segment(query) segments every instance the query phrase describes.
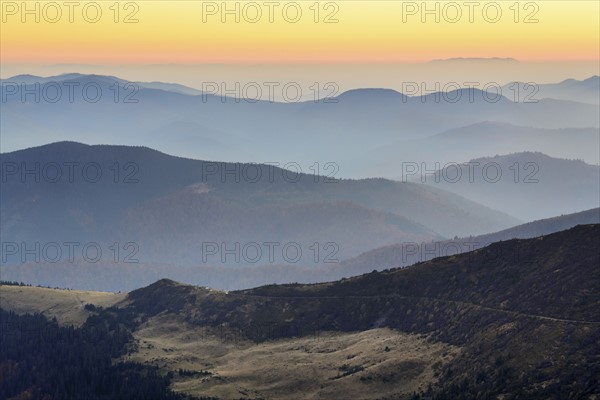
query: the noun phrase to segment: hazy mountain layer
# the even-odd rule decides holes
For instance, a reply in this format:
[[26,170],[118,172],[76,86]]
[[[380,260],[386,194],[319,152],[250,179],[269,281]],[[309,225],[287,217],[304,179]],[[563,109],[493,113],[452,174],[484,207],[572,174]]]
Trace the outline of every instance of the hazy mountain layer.
[[[582,158],[589,162],[597,162],[597,156],[588,149],[597,148],[599,122],[597,105],[566,100],[542,99],[535,103],[518,101],[506,96],[477,89],[461,89],[446,93],[432,93],[425,96],[409,96],[389,89],[356,89],[316,102],[270,102],[267,92],[255,101],[243,98],[243,93],[232,94],[228,97],[207,93],[193,95],[194,91],[173,84],[151,83],[130,83],[114,77],[91,75],[70,74],[53,78],[17,77],[3,81],[2,125],[4,152],[59,141],[70,140],[93,144],[143,145],[185,157],[230,161],[299,163],[307,167],[316,163],[336,162],[340,167],[340,176],[349,177],[381,176],[392,177],[400,173],[400,161],[411,161],[440,160],[447,156],[454,161],[506,152],[539,151],[558,157]],[[411,143],[393,144],[400,141],[415,140],[485,121],[492,121],[545,129],[589,129],[581,140],[585,147],[576,146],[569,150],[561,144],[568,132],[543,142],[526,137],[521,140],[505,139],[512,146],[466,154],[453,151],[468,148],[457,142],[450,146],[437,139],[418,143],[419,152],[403,151]],[[373,160],[383,164],[374,169]],[[364,155],[378,153],[375,158]],[[385,147],[391,152],[379,151]]]
[[452,255],[482,248],[493,242],[521,238],[532,238],[568,229],[580,224],[600,224],[600,209],[596,208],[588,211],[532,222],[494,233],[433,242],[402,242],[368,251],[356,257],[323,266],[275,265],[233,267],[211,266],[174,267],[168,264],[126,263],[98,262],[93,264],[88,262],[64,263],[30,263],[23,265],[5,266],[2,270],[2,275],[5,279],[55,287],[71,287],[80,289],[97,290],[125,291],[149,284],[165,277],[184,282],[226,290],[243,289],[273,283],[286,283],[295,282],[310,283],[330,281],[383,269],[408,266],[418,262],[438,257]]
[[506,85],[502,88],[503,93],[510,93],[514,96],[513,99],[519,99],[522,101],[531,101],[536,99],[549,98],[582,102],[593,104],[600,104],[600,77],[596,75],[581,81],[573,79],[568,79],[558,83],[550,84],[534,84],[522,82],[513,82]]
[[551,217],[557,215],[576,212],[600,205],[600,166],[587,164],[580,160],[556,159],[540,153],[527,152],[473,159],[468,162],[451,164],[433,174],[416,178],[417,182],[424,180],[429,184],[458,194],[492,208],[506,212],[524,221]]
[[[2,241],[17,244],[17,249],[2,249],[11,256],[4,263],[24,263],[55,259],[59,263],[69,259],[96,259],[97,248],[88,256],[81,253],[88,242],[97,243],[104,258],[96,261],[120,263],[135,259],[142,263],[167,263],[171,265],[233,265],[288,264],[319,265],[354,256],[372,248],[399,242],[429,240],[460,234],[489,232],[515,225],[517,220],[453,194],[421,184],[393,182],[381,179],[359,180],[337,180],[318,175],[302,174],[265,165],[229,164],[177,158],[143,147],[93,146],[63,142],[1,155],[4,182],[1,194],[2,220]],[[74,241],[81,244],[74,257],[64,243]],[[40,248],[33,256],[26,256],[27,249]],[[59,243],[58,248],[47,249],[47,243]]]

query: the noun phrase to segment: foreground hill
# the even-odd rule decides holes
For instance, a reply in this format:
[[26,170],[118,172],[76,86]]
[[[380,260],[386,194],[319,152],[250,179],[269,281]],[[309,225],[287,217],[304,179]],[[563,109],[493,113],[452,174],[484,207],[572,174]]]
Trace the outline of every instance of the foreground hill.
[[[335,304],[341,299],[350,302],[413,301],[462,302],[508,314],[530,314],[540,318],[600,323],[600,299],[596,293],[600,278],[598,271],[600,224],[577,226],[571,229],[533,239],[516,239],[496,243],[472,252],[446,257],[442,257],[407,268],[381,271],[328,283],[308,285],[273,285],[233,292],[213,292],[165,280],[130,293],[129,298],[139,311],[152,315],[165,311],[189,311],[190,321],[205,323],[221,322],[247,324],[269,319],[278,320],[288,318],[307,327],[320,323],[319,328],[343,328],[347,322],[349,330],[358,328],[358,321],[364,330],[377,321],[381,326],[402,327],[409,321],[416,323],[422,318],[429,322],[432,316],[422,315],[410,316],[395,312],[380,320],[391,309],[357,314],[358,310],[349,306],[331,307],[333,314],[324,311],[330,300]],[[303,314],[302,307],[315,306],[325,312],[318,318],[310,314]],[[280,300],[299,306],[277,309]],[[360,318],[343,319],[346,312]],[[428,327],[438,329],[442,325],[435,323]],[[245,309],[251,303],[259,308]],[[426,322],[422,330],[429,330]],[[438,316],[445,319],[451,315]]]
[[539,238],[501,242],[471,253],[438,259],[406,269],[384,271],[328,284],[271,286],[226,294],[201,293],[194,288],[163,282],[129,293],[133,308],[148,315],[157,315],[166,309],[183,316],[189,323],[201,326],[217,326],[221,324],[239,330],[240,335],[262,342],[272,335],[287,336],[290,329],[261,330],[256,327],[301,327],[302,331],[329,330],[353,331],[383,327],[430,334],[432,339],[462,347],[461,353],[442,373],[440,386],[432,390],[437,398],[466,398],[496,396],[507,398],[576,398],[598,392],[600,321],[600,273],[600,225],[587,225]]
[[[278,394],[292,392],[295,398],[312,398],[358,393],[360,398],[399,398],[470,399],[474,398],[537,399],[590,398],[599,395],[600,285],[600,225],[583,225],[539,238],[499,242],[471,253],[439,258],[407,268],[382,271],[326,284],[269,286],[227,293],[162,280],[133,292],[116,308],[97,311],[99,319],[119,317],[125,328],[129,326],[138,345],[125,359],[157,366],[164,372],[186,368],[171,385],[178,390],[197,395],[221,394],[223,398],[279,398]],[[316,385],[306,383],[286,365],[299,362],[296,371],[327,366]],[[409,335],[426,335],[428,345]],[[322,353],[331,354],[328,365]],[[388,352],[402,361],[395,363]],[[418,355],[431,357],[429,362]]]
[[[339,180],[315,174],[290,171],[263,164],[232,164],[185,159],[171,156],[144,147],[106,146],[89,146],[67,141],[0,155],[4,175],[1,194],[2,241],[29,244],[55,242],[97,242],[105,245],[101,250],[120,261],[130,252],[123,248],[119,257],[107,246],[131,243],[137,245],[136,258],[143,263],[168,263],[174,265],[291,263],[322,264],[327,254],[337,259],[343,259],[382,245],[409,240],[428,240],[460,234],[489,232],[515,225],[517,220],[453,194],[423,185],[375,179],[361,180]],[[245,257],[240,257],[241,250],[222,261],[225,248],[243,247],[248,244],[259,244],[258,258],[255,249]],[[281,249],[288,243],[298,244],[302,253],[299,258],[291,251],[288,262]],[[203,243],[215,243],[221,247],[209,259],[203,256]],[[271,257],[263,243],[278,242],[278,251]],[[332,173],[321,168],[320,173]]]

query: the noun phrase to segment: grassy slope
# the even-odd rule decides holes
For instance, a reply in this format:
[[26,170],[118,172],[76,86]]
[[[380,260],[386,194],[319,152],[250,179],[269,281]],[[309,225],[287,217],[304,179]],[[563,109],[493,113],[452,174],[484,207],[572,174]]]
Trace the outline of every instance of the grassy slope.
[[271,340],[260,343],[251,342],[231,331],[218,329],[211,330],[184,323],[170,315],[161,315],[151,319],[136,332],[135,336],[139,343],[139,351],[130,357],[135,362],[149,362],[166,370],[186,369],[192,371],[205,371],[210,374],[176,378],[173,386],[175,390],[195,395],[214,396],[227,399],[240,398],[290,399],[313,398],[349,398],[372,399],[401,394],[408,394],[426,388],[429,383],[434,381],[442,366],[452,360],[459,351],[457,347],[427,341],[422,335],[407,334],[384,328],[352,333],[324,332],[309,336]]
[[125,299],[127,295],[126,293],[118,294],[107,292],[53,289],[35,287],[0,285],[0,308],[13,311],[19,314],[32,313],[41,313],[50,319],[56,317],[59,324],[81,326],[91,313],[83,309],[86,304],[92,304],[104,307],[109,307]]

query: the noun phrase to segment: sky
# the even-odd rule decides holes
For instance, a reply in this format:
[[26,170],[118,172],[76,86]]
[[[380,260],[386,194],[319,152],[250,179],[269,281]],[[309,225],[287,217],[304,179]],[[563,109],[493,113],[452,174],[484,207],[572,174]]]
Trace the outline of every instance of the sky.
[[31,2],[2,1],[2,62],[159,64],[170,63],[294,63],[413,62],[460,57],[509,57],[524,61],[557,60],[597,60],[599,49],[599,1],[479,2],[478,6],[469,7],[467,2],[344,1],[250,2],[159,1],[115,2],[110,0],[93,2],[80,1],[79,6],[67,7],[65,2]]
[[[184,67],[178,80],[172,66],[204,66],[203,70],[195,69],[194,73],[215,70],[210,66],[289,65],[320,65],[324,75],[335,65],[341,66],[350,80],[380,71],[382,83],[393,80],[399,70],[393,66],[403,65],[411,79],[430,79],[418,76],[419,69],[433,60],[455,58],[511,58],[519,61],[523,68],[502,80],[530,79],[537,70],[540,80],[547,81],[570,77],[583,78],[597,71],[600,58],[600,1],[456,1],[320,1],[166,1],[152,0],[116,2],[110,0],[93,2],[1,1],[0,75],[4,78],[20,73],[50,74],[82,70],[105,71],[130,75],[137,71],[139,81],[145,78],[178,81],[198,87],[198,79]],[[505,64],[490,64],[490,76],[503,72]],[[232,75],[245,71],[259,71],[254,67],[233,69]],[[455,64],[450,67],[451,76],[465,68]],[[364,69],[351,65],[376,65]],[[311,80],[304,71],[302,79]],[[432,68],[432,75],[441,73]]]

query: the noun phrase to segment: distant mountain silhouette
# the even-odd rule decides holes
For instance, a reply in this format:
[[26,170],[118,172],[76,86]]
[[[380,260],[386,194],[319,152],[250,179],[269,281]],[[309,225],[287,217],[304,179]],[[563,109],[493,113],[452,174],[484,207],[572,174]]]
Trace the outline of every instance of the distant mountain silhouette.
[[184,85],[174,83],[154,82],[144,82],[138,81],[130,82],[123,79],[112,76],[106,76],[90,74],[69,73],[59,75],[46,77],[24,74],[5,79],[0,79],[0,83],[6,84],[10,82],[14,83],[31,85],[37,83],[44,84],[52,82],[56,83],[73,82],[89,79],[88,81],[102,83],[117,84],[122,85],[131,83],[137,85],[139,88],[154,89],[190,95],[199,95],[204,92]]
[[486,121],[446,131],[423,139],[398,140],[365,153],[360,164],[366,165],[363,172],[366,176],[386,171],[384,176],[402,180],[403,165],[407,163],[417,163],[419,170],[425,169],[429,171],[442,167],[447,163],[459,163],[489,155],[528,152],[540,152],[556,158],[581,159],[590,164],[600,163],[600,156],[597,150],[600,146],[600,131],[595,128],[544,129],[520,126],[499,122]]
[[[253,103],[240,98],[241,94],[231,97],[200,93],[191,88],[157,82],[128,84],[125,80],[115,77],[92,75],[68,74],[60,77],[40,78],[28,76],[10,78],[2,82],[3,116],[0,127],[3,131],[3,151],[20,149],[58,141],[70,140],[93,144],[145,145],[181,156],[237,162],[293,161],[311,165],[317,160],[339,162],[344,177],[367,177],[363,173],[373,167],[364,154],[372,154],[381,148],[398,149],[394,142],[420,139],[452,129],[488,121],[547,129],[570,128],[593,128],[592,141],[585,141],[587,150],[594,147],[599,126],[597,105],[565,100],[543,99],[536,103],[513,102],[506,94],[496,95],[477,89],[462,89],[449,92],[410,97],[389,89],[356,89],[341,94],[333,99],[292,103],[271,103],[266,96]],[[526,142],[535,147],[525,147],[522,141],[516,141],[511,151],[547,151],[540,142]],[[35,89],[36,78],[40,85],[48,85],[50,79],[65,79],[58,82],[62,95],[55,94],[56,88]],[[392,176],[386,166],[371,171],[370,176]],[[24,88],[10,86],[10,82],[24,84],[26,89],[38,94],[21,97]],[[575,147],[576,157],[588,160],[587,153]],[[69,99],[69,90],[66,85],[74,86],[73,99]],[[401,152],[396,154],[395,160],[407,157]],[[574,157],[560,152],[552,156]],[[549,145],[560,151],[560,147],[551,141]],[[479,153],[468,156],[472,158],[490,153]]]
[[600,76],[596,75],[583,80],[568,79],[558,83],[550,84],[534,84],[522,82],[511,82],[503,87],[503,93],[511,94],[513,99],[517,99],[521,101],[529,101],[533,99],[540,99],[549,98],[581,102],[600,105]]

